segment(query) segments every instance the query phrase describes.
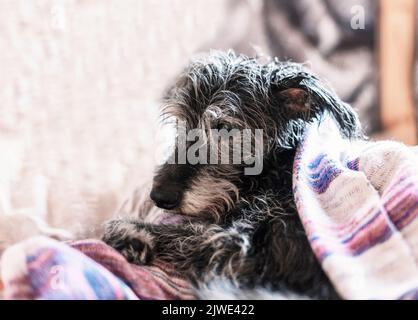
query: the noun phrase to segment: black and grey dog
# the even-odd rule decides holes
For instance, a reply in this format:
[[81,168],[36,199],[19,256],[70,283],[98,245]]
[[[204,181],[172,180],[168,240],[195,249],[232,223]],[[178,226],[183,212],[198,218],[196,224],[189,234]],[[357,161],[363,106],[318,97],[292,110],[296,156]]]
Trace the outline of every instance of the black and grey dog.
[[[229,279],[237,289],[267,288],[273,292],[294,293],[313,298],[326,299],[339,298],[313,253],[295,207],[292,189],[292,169],[296,148],[308,123],[321,120],[326,112],[338,123],[342,134],[349,138],[362,137],[361,129],[356,115],[350,106],[344,103],[313,74],[298,64],[273,60],[264,64],[257,59],[235,54],[232,50],[226,53],[215,51],[192,62],[181,75],[168,94],[164,114],[183,120],[188,128],[263,129],[263,169],[259,175],[244,175],[245,164],[165,164],[158,168],[150,197],[157,206],[189,217],[178,225],[154,225],[131,219],[121,219],[108,222],[105,229],[104,241],[123,253],[131,262],[145,265],[155,258],[172,264],[198,286],[217,277]],[[206,144],[214,143],[208,138]]]

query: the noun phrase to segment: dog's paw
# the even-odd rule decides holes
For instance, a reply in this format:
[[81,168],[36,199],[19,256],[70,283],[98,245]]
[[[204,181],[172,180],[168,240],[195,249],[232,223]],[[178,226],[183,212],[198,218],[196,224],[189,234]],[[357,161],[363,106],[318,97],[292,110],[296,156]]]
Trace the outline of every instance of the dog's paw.
[[144,226],[137,222],[130,220],[125,220],[111,220],[105,224],[105,231],[102,239],[104,242],[118,251],[131,263],[142,265],[151,263],[153,256],[152,252],[153,246],[153,236],[146,230]]

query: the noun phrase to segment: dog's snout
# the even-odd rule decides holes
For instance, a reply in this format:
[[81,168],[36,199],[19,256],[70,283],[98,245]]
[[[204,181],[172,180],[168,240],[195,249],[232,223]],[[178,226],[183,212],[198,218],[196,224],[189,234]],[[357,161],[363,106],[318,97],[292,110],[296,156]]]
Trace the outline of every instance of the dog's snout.
[[180,199],[180,193],[176,191],[167,189],[168,190],[164,190],[160,188],[156,189],[154,188],[151,192],[149,197],[153,200],[157,207],[170,210],[175,208],[179,205]]

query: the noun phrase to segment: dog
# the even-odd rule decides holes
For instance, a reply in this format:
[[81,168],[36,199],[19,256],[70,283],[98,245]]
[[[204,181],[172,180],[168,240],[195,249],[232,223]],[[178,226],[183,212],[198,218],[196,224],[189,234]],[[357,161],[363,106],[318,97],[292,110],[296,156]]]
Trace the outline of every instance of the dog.
[[[112,220],[106,223],[103,240],[108,244],[121,252],[130,261],[137,264],[148,264],[156,259],[173,265],[198,287],[203,287],[215,279],[227,279],[237,291],[265,288],[273,292],[294,294],[315,299],[338,299],[338,294],[323,271],[312,250],[297,212],[292,190],[292,170],[296,149],[303,136],[306,126],[314,121],[321,121],[325,115],[330,115],[338,124],[342,134],[350,139],[363,137],[357,114],[308,69],[297,63],[281,62],[276,59],[263,63],[257,58],[252,58],[232,52],[212,51],[207,55],[194,59],[178,78],[173,87],[167,93],[162,115],[167,119],[174,118],[183,122],[187,131],[197,127],[207,134],[205,140],[199,146],[209,146],[217,142],[208,131],[214,128],[220,130],[261,130],[262,171],[255,175],[245,174],[246,164],[242,162],[214,164],[185,162],[180,164],[168,162],[157,168],[150,197],[157,207],[186,216],[181,224],[150,224],[138,219],[126,218]],[[180,146],[176,142],[171,160],[180,154]],[[187,141],[186,150],[192,146],[192,141]],[[256,148],[252,145],[250,149],[254,153]]]

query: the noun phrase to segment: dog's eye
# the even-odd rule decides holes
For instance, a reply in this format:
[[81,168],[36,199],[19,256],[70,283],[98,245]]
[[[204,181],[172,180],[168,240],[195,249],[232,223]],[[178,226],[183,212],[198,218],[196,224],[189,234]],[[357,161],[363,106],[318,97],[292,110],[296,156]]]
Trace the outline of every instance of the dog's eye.
[[218,130],[225,130],[229,131],[233,129],[232,128],[230,124],[226,123],[218,123],[215,128]]

